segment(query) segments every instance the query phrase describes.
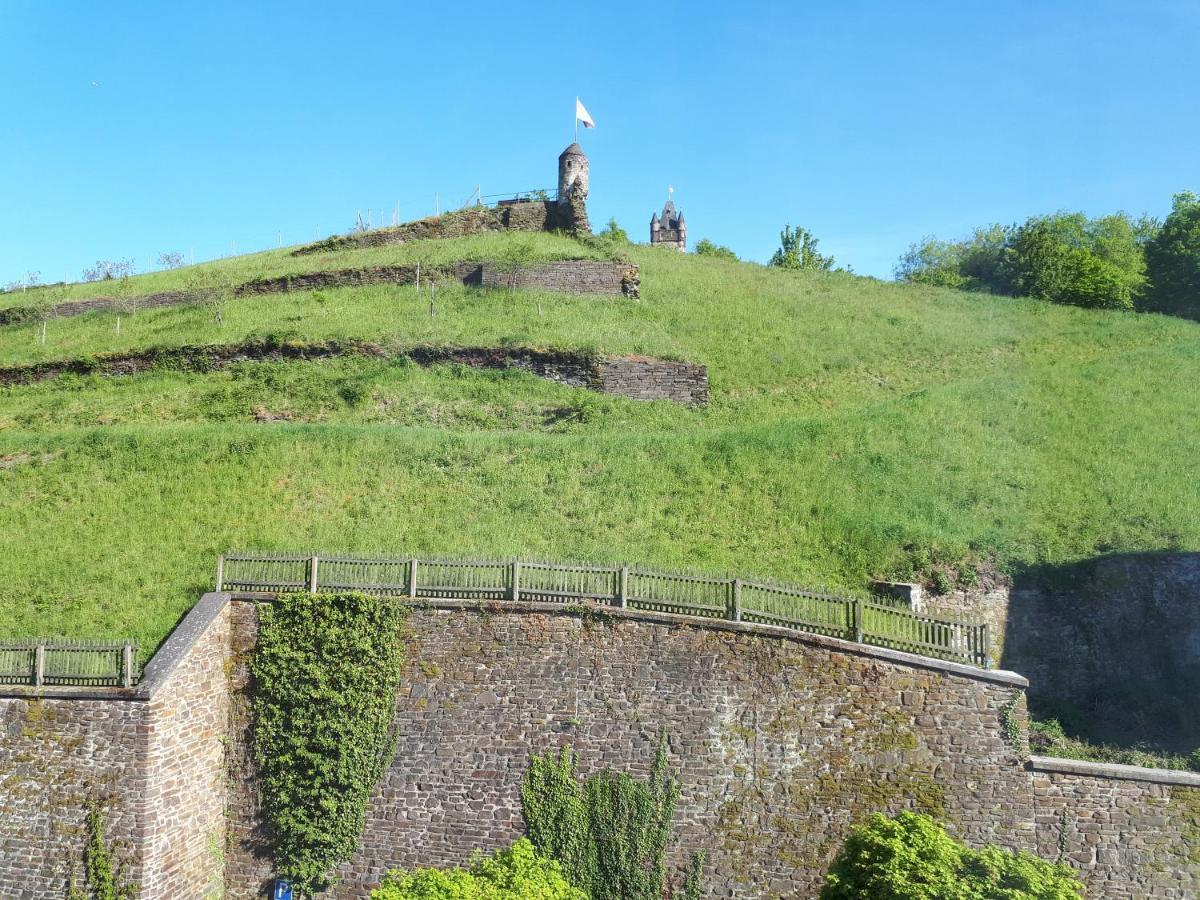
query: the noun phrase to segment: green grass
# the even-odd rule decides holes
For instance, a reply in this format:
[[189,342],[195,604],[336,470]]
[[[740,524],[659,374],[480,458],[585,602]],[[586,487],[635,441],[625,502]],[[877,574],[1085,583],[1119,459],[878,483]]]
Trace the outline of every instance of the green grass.
[[[910,576],[931,558],[954,563],[986,559],[1005,567],[1068,562],[1115,550],[1200,549],[1200,482],[1193,476],[1200,429],[1193,394],[1200,368],[1200,325],[1159,316],[1090,311],[828,274],[803,274],[633,247],[643,277],[643,300],[439,288],[436,318],[413,288],[385,286],[231,300],[219,328],[200,307],[149,310],[124,316],[119,338],[105,312],[50,323],[45,347],[30,327],[0,328],[0,365],[167,344],[229,342],[252,336],[365,338],[402,346],[430,343],[578,348],[684,358],[709,365],[713,404],[704,411],[600,396],[516,374],[359,359],[244,365],[210,375],[159,370],[132,378],[73,378],[0,391],[0,633],[135,634],[152,648],[211,581],[216,554],[229,547],[622,560],[859,588],[872,576]],[[483,258],[498,253],[504,237],[490,236],[386,249],[379,262],[426,252]],[[352,266],[382,251],[343,251],[329,267]],[[546,238],[543,250],[568,255],[582,245]]]
[[[413,265],[420,261],[422,265],[435,266],[453,263],[495,260],[512,241],[508,235],[485,233],[468,237],[359,249],[350,249],[292,257],[290,247],[231,257],[201,264],[137,275],[130,278],[131,291],[135,295],[186,288],[189,274],[195,267],[218,271],[232,285],[256,279],[318,271],[386,265]],[[560,235],[529,233],[518,238],[528,245],[531,263],[564,259],[608,259],[612,254],[596,246],[590,246]],[[112,281],[74,283],[58,287],[50,286],[0,293],[0,308],[24,305],[52,292],[61,299],[78,299],[112,295],[117,284]]]

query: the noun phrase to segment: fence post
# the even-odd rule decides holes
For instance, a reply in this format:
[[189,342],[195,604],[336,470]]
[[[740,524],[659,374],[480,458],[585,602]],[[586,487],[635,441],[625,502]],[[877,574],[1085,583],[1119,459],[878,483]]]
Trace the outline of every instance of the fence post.
[[414,599],[417,595],[417,575],[418,561],[415,557],[409,560],[408,587],[408,595]]
[[122,686],[128,688],[132,687],[133,677],[133,666],[132,649],[131,645],[126,644],[122,649]]
[[863,643],[863,600],[857,596],[854,600],[853,610],[854,640],[859,643]]
[[318,575],[318,556],[314,555],[310,558],[309,567],[309,593],[317,593]]
[[983,668],[990,669],[990,630],[988,624],[985,622],[981,624],[981,648],[982,658],[981,663]]
[[616,605],[620,608],[627,608],[628,604],[628,588],[629,566],[623,565],[619,572],[619,577],[617,601]]
[[520,578],[520,560],[514,560],[511,565],[511,586],[510,599],[515,601],[520,599],[520,588],[519,584]]
[[33,674],[34,686],[39,687],[44,684],[45,652],[45,646],[40,644],[35,647],[34,662],[34,670]]
[[732,621],[740,622],[742,617],[741,602],[741,579],[733,579],[731,582],[731,607],[729,611],[729,615]]
[[219,592],[223,590],[223,576],[225,559],[224,554],[220,554],[217,561],[216,584],[215,590]]

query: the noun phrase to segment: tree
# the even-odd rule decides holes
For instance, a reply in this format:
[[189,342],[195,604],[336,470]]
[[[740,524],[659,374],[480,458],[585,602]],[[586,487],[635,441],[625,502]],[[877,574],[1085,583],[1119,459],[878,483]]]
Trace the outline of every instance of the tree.
[[709,257],[731,261],[738,261],[736,254],[729,248],[719,245],[704,237],[695,245],[694,252],[696,255]]
[[828,871],[820,896],[821,900],[856,900],[867,897],[877,900],[1079,900],[1084,888],[1073,871],[1065,865],[1047,862],[1025,852],[1014,853],[991,845],[975,852],[957,841],[930,817],[904,811],[892,819],[877,813],[852,831]]
[[1174,195],[1172,210],[1157,233],[1146,245],[1147,274],[1149,279],[1148,306],[1156,310],[1198,318],[1200,314],[1200,197],[1189,191]]
[[783,268],[797,270],[829,271],[833,268],[835,261],[833,257],[823,255],[817,250],[818,240],[807,230],[798,226],[793,230],[789,224],[781,233],[780,240],[781,245],[771,258],[769,265]]
[[1065,304],[1102,308],[1132,309],[1144,286],[1144,261],[1139,253],[1098,252],[1095,232],[1082,214],[1060,215],[1030,219],[1015,232],[1010,243],[1010,256],[1017,293]]
[[181,268],[184,264],[184,255],[180,252],[167,252],[159,255],[157,259],[157,263],[160,268],[169,269]]

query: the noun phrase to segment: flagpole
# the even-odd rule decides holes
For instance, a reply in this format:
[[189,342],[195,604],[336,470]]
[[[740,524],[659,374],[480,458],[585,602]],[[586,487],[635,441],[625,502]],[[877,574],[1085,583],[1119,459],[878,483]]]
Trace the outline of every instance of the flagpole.
[[579,124],[578,111],[579,99],[577,96],[576,101],[576,112],[574,122],[574,142],[577,143],[578,141],[578,122]]

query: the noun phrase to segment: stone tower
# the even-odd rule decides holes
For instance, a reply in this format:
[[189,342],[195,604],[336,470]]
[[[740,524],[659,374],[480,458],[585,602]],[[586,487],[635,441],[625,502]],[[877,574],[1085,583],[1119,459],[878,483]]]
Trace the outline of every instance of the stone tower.
[[669,197],[660,214],[653,214],[650,226],[650,241],[652,245],[673,246],[682,253],[686,250],[686,223],[682,212],[677,212],[672,199]]
[[586,204],[589,188],[589,162],[580,145],[576,142],[567,147],[560,155],[558,161],[558,192],[557,199],[559,227],[573,233],[590,233],[590,224],[587,217]]

